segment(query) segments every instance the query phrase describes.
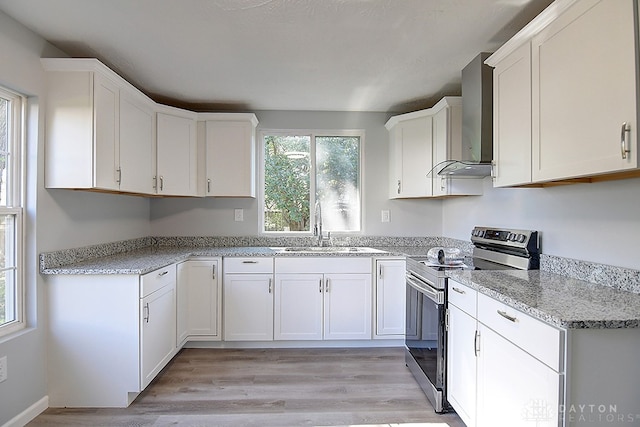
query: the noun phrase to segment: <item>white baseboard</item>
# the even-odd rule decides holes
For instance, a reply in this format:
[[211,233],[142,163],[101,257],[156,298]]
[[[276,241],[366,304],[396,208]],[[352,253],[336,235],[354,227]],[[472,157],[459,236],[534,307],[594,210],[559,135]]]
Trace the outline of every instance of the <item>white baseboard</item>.
[[49,404],[48,396],[45,396],[17,415],[2,426],[3,427],[22,427],[34,419],[40,414],[48,408],[48,402]]

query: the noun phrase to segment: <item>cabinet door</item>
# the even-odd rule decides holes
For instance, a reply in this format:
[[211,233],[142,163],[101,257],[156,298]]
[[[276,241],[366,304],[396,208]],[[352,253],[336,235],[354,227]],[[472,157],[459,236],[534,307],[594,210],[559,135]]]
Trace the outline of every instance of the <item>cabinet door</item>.
[[494,143],[493,147],[494,159],[494,187],[500,187],[530,183],[532,178],[531,173],[531,62],[531,43],[526,43],[497,64],[493,72],[494,102],[493,106],[494,116]]
[[[636,61],[633,0],[584,0],[575,3],[532,40],[533,124],[533,180],[540,181],[585,176],[637,168]],[[623,153],[622,136],[626,139],[625,146],[631,153]],[[625,122],[631,131],[627,134],[621,130]]]
[[372,287],[370,274],[325,274],[324,315],[324,340],[339,339],[371,339]]
[[224,341],[273,341],[273,276],[269,274],[224,274],[224,320],[223,324],[224,330]]
[[220,340],[221,308],[221,291],[219,269],[219,260],[188,260],[178,266],[178,342],[182,342],[186,337],[205,338],[209,340]]
[[432,117],[420,117],[401,121],[392,128],[390,132],[389,184],[390,198],[428,197],[432,195],[432,178],[427,176],[432,167]]
[[275,299],[274,340],[321,340],[323,336],[322,329],[324,280],[322,274],[276,274]]
[[192,119],[164,113],[157,113],[157,193],[164,195],[180,195],[184,196],[197,194],[197,158],[196,135],[196,123]]
[[151,194],[155,192],[153,186],[153,178],[155,174],[155,158],[154,154],[155,138],[155,116],[152,106],[123,90],[120,94],[119,163],[118,177],[121,191],[145,194]]
[[101,189],[118,190],[119,186],[117,169],[119,164],[119,89],[116,84],[94,72],[94,108],[93,112],[94,134],[94,186]]
[[447,399],[467,426],[472,427],[476,425],[476,396],[477,392],[476,385],[476,319],[450,303],[448,309],[447,352]]
[[560,391],[562,383],[562,376],[515,345],[482,324],[479,324],[478,391],[478,411],[477,426],[482,427],[507,427],[528,426],[555,427],[559,426]]
[[390,335],[398,335],[404,337],[405,332],[406,292],[405,274],[406,268],[404,260],[376,260],[376,336],[380,336],[386,338]]
[[206,121],[206,181],[205,194],[209,196],[232,197],[255,197],[255,147],[254,129],[251,122],[235,121]]
[[141,389],[144,389],[174,355],[176,350],[176,316],[175,283],[166,286],[141,299],[140,307],[141,317]]

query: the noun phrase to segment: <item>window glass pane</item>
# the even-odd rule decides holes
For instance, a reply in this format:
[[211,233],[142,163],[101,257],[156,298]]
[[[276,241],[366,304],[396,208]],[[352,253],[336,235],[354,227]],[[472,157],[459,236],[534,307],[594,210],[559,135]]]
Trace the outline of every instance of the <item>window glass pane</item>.
[[9,143],[10,121],[10,114],[11,104],[9,100],[0,97],[0,206],[7,206],[7,159]]
[[264,231],[310,231],[309,219],[310,193],[310,152],[311,140],[310,136],[287,136],[267,135],[264,140],[265,176],[264,201]]
[[15,223],[15,215],[8,214],[0,216],[0,326],[6,323],[15,321],[17,314],[16,310],[17,300],[16,295],[17,291],[15,277]]
[[16,303],[17,305],[16,291],[15,270],[11,269],[12,270],[0,271],[0,326],[17,320],[17,314]]
[[321,204],[322,208],[323,229],[329,231],[358,231],[360,227],[360,191],[359,187],[360,167],[359,161],[360,157],[360,137],[332,136],[316,137],[317,197]]

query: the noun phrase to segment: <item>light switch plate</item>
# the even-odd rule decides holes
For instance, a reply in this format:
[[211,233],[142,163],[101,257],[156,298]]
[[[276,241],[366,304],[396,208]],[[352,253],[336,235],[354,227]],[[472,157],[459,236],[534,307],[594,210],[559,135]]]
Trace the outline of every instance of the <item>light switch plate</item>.
[[240,222],[243,221],[243,209],[235,209],[234,212],[234,219],[236,222]]
[[381,222],[385,223],[386,222],[390,222],[390,211],[388,210],[382,210],[381,213]]

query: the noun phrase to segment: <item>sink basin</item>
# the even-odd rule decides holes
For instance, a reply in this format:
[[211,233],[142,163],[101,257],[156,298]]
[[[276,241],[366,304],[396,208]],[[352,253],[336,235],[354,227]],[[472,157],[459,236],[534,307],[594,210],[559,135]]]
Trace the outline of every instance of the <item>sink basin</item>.
[[276,248],[283,252],[300,253],[379,253],[383,252],[383,251],[367,247],[336,247],[338,246],[320,247],[313,246],[311,247],[294,247]]

